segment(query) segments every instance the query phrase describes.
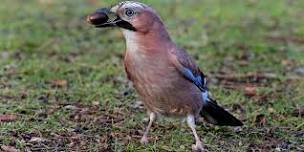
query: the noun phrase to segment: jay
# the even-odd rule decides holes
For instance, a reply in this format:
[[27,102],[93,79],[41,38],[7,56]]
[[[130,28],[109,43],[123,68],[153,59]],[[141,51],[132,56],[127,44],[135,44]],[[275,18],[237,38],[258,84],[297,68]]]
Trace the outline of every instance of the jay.
[[126,52],[124,60],[125,70],[129,79],[133,82],[134,87],[139,96],[142,100],[149,115],[149,123],[141,139],[141,143],[147,144],[148,140],[147,136],[153,122],[159,115],[183,118],[187,119],[187,124],[191,129],[196,142],[192,147],[194,151],[204,151],[203,145],[195,128],[195,120],[201,116],[208,122],[216,125],[239,126],[243,125],[242,122],[218,105],[216,101],[210,97],[206,78],[194,61],[187,53],[186,51],[178,47],[171,39],[160,17],[154,9],[145,4],[131,1],[125,1],[108,8],[103,8],[99,9],[87,17],[88,22],[98,28],[111,27],[119,27],[124,35],[126,42]]

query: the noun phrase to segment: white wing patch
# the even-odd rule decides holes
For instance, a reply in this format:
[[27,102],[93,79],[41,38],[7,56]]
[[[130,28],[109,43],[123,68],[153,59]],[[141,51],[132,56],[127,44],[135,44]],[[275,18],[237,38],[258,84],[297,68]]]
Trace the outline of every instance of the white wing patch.
[[210,100],[209,97],[209,92],[208,91],[205,91],[203,92],[202,93],[203,102],[205,103],[208,102]]

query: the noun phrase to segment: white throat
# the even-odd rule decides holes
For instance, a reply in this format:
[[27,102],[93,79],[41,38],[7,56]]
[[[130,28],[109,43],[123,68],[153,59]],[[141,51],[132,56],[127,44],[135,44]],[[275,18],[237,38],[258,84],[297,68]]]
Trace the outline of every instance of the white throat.
[[123,34],[125,38],[126,42],[127,51],[136,52],[138,51],[139,47],[138,43],[135,36],[135,32],[129,30],[123,29],[122,30]]

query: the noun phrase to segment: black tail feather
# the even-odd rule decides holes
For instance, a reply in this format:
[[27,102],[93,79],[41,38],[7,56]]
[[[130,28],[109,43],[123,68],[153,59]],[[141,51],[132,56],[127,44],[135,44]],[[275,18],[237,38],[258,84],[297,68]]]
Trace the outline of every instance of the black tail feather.
[[208,122],[216,125],[225,126],[241,126],[244,124],[224,109],[218,105],[217,106],[216,102],[211,99],[210,99],[211,101],[206,102],[203,106],[203,108],[200,113],[205,119]]

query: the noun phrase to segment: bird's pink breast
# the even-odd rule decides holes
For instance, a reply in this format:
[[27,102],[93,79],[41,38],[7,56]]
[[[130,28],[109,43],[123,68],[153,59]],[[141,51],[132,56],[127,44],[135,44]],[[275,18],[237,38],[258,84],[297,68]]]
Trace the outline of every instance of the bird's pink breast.
[[150,53],[142,50],[133,51],[135,50],[127,50],[125,58],[125,67],[129,78],[133,83],[136,90],[144,102],[145,106],[151,111],[163,114],[174,115],[184,115],[188,113],[196,113],[200,109],[201,105],[201,98],[200,91],[191,83],[186,80],[180,76],[178,72],[170,61],[167,52],[163,52],[150,50]]

